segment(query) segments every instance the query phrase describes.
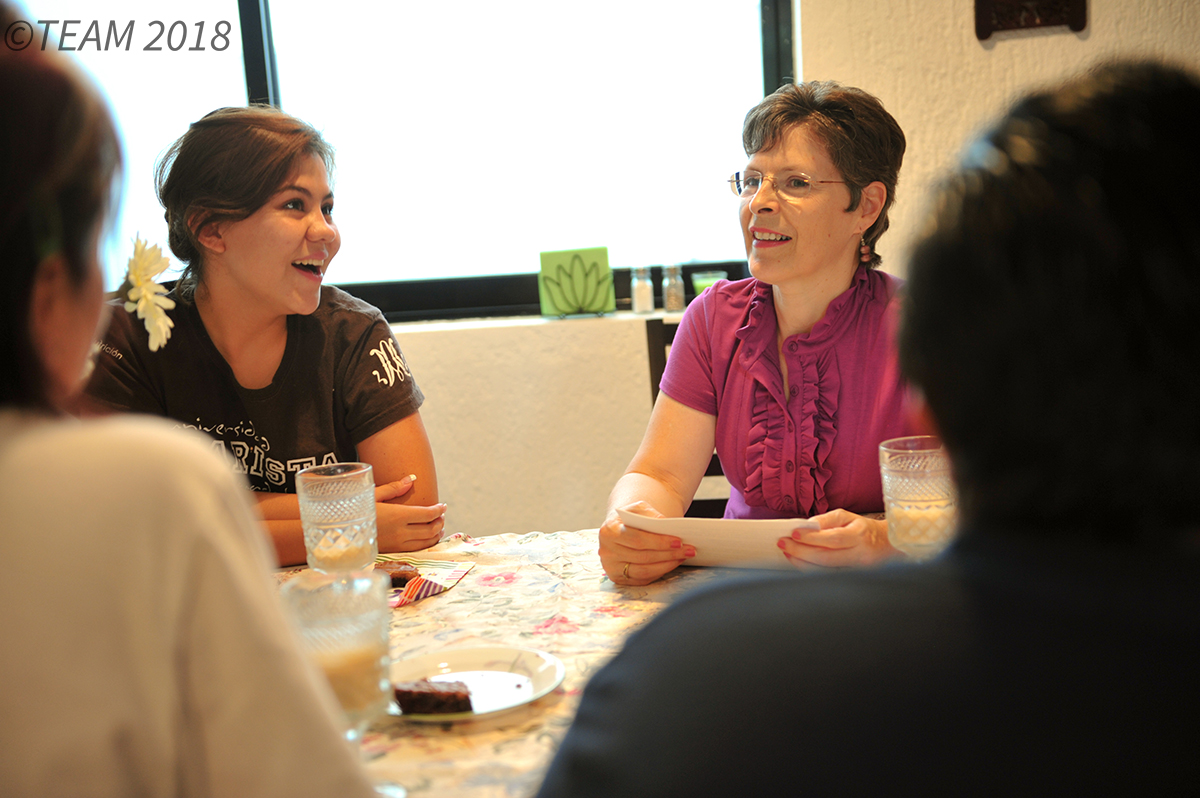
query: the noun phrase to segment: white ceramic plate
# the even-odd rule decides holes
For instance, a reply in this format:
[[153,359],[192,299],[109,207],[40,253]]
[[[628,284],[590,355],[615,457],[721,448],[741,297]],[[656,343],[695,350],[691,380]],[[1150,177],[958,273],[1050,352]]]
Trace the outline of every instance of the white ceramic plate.
[[468,685],[474,710],[470,712],[431,714],[404,714],[400,716],[410,720],[440,722],[473,719],[498,713],[529,703],[551,692],[564,680],[565,667],[558,658],[541,651],[507,646],[490,646],[445,650],[409,658],[392,663],[390,675],[394,683],[426,678],[432,681],[459,681]]

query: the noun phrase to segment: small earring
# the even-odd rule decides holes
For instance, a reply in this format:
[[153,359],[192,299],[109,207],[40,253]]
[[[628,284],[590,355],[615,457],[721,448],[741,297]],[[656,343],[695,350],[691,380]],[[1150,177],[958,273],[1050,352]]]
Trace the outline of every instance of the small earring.
[[860,237],[860,260],[864,263],[870,262],[871,258],[871,249],[865,240],[865,237]]

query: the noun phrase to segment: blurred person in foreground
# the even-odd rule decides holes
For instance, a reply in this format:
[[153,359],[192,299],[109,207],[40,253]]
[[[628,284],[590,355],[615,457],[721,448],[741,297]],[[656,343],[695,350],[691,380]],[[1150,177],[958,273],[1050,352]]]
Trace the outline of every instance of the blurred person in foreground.
[[[164,421],[136,416],[80,423],[62,412],[79,389],[98,328],[105,323],[98,241],[115,199],[120,149],[113,123],[96,92],[55,53],[0,48],[0,266],[4,281],[0,312],[5,344],[0,349],[0,539],[0,794],[7,796],[364,796],[374,794],[354,751],[340,737],[341,713],[320,673],[306,661],[274,595],[268,550],[245,485],[203,435],[172,430]],[[0,3],[0,29],[7,29],[11,13]]]
[[1013,795],[1168,794],[1200,779],[1200,683],[1200,535],[1196,499],[1200,476],[1200,258],[1189,191],[1200,182],[1199,79],[1175,68],[1148,63],[1106,65],[1050,91],[1028,95],[970,148],[960,169],[940,190],[928,229],[915,250],[902,317],[901,362],[945,440],[960,490],[961,537],[942,559],[926,565],[898,563],[872,571],[761,576],[695,592],[650,622],[587,687],[575,722],[551,767],[540,796],[645,796],[978,794]]

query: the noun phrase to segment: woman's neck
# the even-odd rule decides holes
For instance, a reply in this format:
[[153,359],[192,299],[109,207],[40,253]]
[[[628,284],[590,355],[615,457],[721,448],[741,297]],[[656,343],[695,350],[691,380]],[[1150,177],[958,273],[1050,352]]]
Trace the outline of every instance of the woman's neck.
[[242,387],[250,389],[262,388],[270,385],[282,359],[287,344],[287,317],[279,314],[265,316],[260,309],[239,301],[236,296],[202,282],[196,289],[194,300],[198,313],[206,331],[216,348],[228,364]]
[[780,341],[797,334],[810,332],[825,313],[829,304],[851,286],[859,264],[853,262],[848,269],[824,270],[819,273],[771,286]]

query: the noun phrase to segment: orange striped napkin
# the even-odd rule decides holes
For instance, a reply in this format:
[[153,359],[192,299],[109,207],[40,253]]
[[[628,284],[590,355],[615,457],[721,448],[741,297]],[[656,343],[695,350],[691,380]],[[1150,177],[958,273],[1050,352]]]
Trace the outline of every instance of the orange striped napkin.
[[444,592],[459,582],[474,566],[474,562],[464,562],[422,558],[410,555],[382,554],[377,557],[377,561],[403,562],[412,565],[418,572],[418,577],[411,579],[404,587],[392,589],[389,594],[389,602],[392,607],[404,606],[424,598]]

